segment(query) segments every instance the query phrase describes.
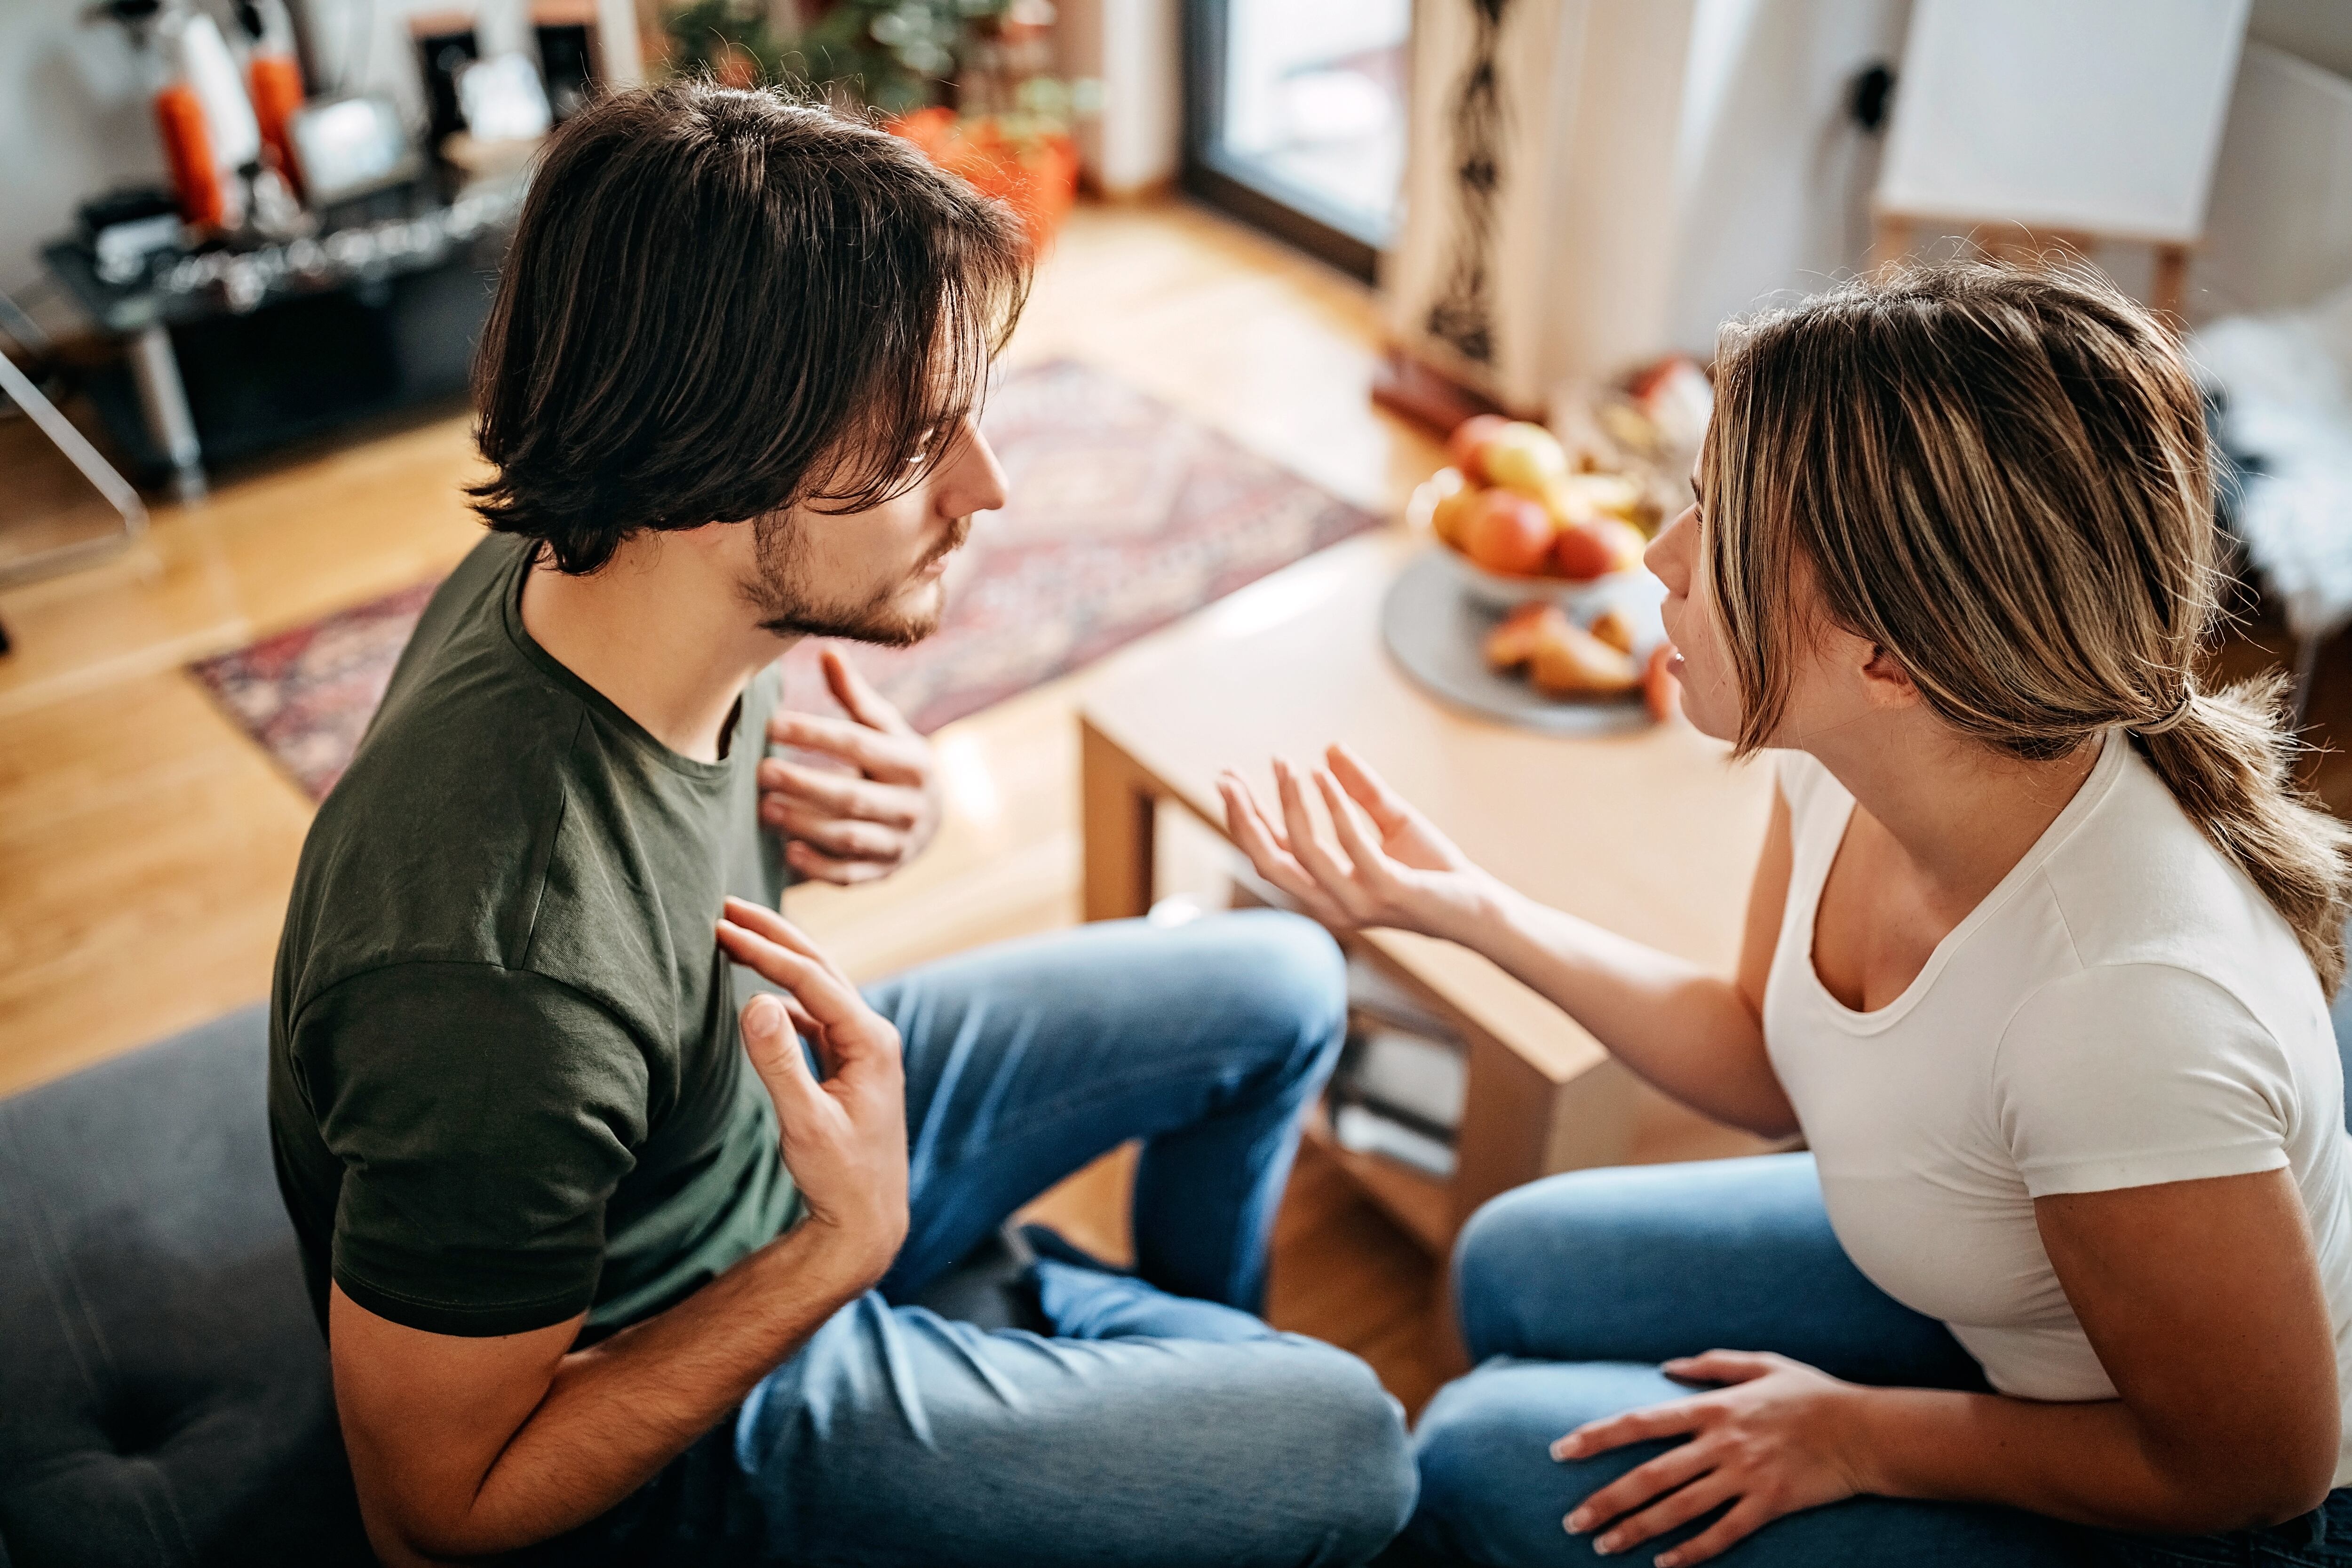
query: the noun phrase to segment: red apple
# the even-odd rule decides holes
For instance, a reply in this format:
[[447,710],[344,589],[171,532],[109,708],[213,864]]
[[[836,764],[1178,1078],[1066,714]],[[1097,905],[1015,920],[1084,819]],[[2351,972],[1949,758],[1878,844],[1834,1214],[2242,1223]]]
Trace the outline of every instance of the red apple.
[[1491,438],[1510,425],[1511,421],[1496,415],[1478,415],[1465,420],[1455,426],[1448,440],[1448,452],[1454,463],[1473,484],[1484,484],[1489,482],[1481,460],[1483,448]]
[[1553,568],[1560,576],[1576,581],[1588,581],[1612,573],[1630,571],[1640,566],[1646,542],[1638,530],[1616,517],[1603,516],[1585,521],[1559,531],[1553,556]]
[[1539,572],[1551,555],[1555,529],[1549,514],[1539,503],[1512,492],[1496,489],[1482,492],[1462,525],[1464,553],[1485,569],[1507,575],[1533,575]]

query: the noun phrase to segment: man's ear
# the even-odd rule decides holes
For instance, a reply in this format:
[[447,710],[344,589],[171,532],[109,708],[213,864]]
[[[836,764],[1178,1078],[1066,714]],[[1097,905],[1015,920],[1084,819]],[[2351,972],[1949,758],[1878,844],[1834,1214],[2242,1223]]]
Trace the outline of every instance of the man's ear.
[[1919,692],[1907,670],[1890,650],[1879,644],[1871,644],[1869,658],[1860,669],[1865,695],[1873,707],[1884,710],[1896,710],[1916,705],[1920,700]]

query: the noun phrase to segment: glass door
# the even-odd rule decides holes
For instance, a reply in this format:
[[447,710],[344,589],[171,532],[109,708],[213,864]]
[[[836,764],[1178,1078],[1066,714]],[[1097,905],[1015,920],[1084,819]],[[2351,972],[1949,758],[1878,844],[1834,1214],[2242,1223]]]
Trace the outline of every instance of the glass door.
[[1186,189],[1369,280],[1392,230],[1402,182],[1405,144],[1405,89],[1412,0],[1186,0]]

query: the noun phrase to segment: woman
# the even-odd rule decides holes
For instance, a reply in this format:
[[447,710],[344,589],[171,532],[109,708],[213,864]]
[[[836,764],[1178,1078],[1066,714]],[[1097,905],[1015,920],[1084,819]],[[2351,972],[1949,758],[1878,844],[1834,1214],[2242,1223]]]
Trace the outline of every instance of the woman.
[[1735,978],[1722,979],[1520,897],[1476,868],[1343,749],[1309,773],[1277,763],[1278,808],[1222,782],[1233,834],[1264,875],[1334,926],[1410,928],[1471,946],[1554,1000],[1649,1082],[1711,1116],[1770,1137],[1802,1132],[1811,1154],[1556,1176],[1501,1197],[1470,1222],[1456,1258],[1461,1319],[1477,1369],[1437,1395],[1417,1432],[1423,1498],[1400,1552],[1449,1562],[1560,1564],[1638,1549],[1660,1564],[2079,1561],[2351,1563],[2352,1457],[2340,1408],[2352,1342],[2352,1245],[2341,1076],[2324,1001],[2342,974],[2348,835],[2291,792],[2273,686],[2202,692],[2191,669],[2217,592],[2208,447],[2197,387],[2168,331],[2101,283],[1966,266],[1848,287],[1727,332],[1694,505],[1651,545],[1692,723],[1748,752],[1777,750],[1778,788]]

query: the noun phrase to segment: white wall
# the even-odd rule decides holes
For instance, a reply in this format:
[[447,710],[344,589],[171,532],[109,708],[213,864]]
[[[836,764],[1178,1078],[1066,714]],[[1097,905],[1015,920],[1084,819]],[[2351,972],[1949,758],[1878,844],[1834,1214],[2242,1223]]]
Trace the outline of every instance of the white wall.
[[1104,106],[1101,116],[1080,124],[1076,136],[1085,174],[1096,188],[1112,195],[1129,195],[1174,181],[1181,166],[1182,126],[1181,9],[1179,0],[1061,0],[1057,38],[1064,71],[1075,78],[1094,78],[1102,83]]
[[1864,259],[1869,243],[1868,194],[1875,182],[1877,143],[1851,123],[1846,108],[1853,79],[1873,63],[1899,61],[1911,0],[1698,0],[1695,16],[1677,171],[1681,251],[1672,313],[1674,342],[1695,354],[1710,354],[1720,321],[1784,297],[1801,296],[1853,271]]

